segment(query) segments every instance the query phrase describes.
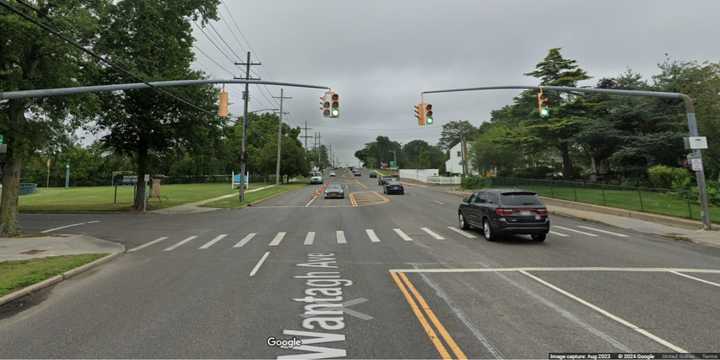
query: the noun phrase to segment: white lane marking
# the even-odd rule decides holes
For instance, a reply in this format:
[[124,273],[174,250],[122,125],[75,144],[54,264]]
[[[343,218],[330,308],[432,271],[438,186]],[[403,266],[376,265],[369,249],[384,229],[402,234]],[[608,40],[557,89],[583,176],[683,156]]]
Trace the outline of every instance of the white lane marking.
[[339,230],[337,232],[336,230],[336,235],[337,243],[340,244],[345,244],[347,243],[344,232],[345,231]]
[[718,283],[710,281],[696,277],[688,275],[675,271],[670,271],[670,272],[679,276],[680,276],[694,280],[710,285],[718,287],[720,287],[720,283]]
[[312,198],[306,203],[304,207],[308,207],[318,198],[315,196]]
[[246,244],[256,236],[256,233],[250,233],[247,235],[237,243],[233,246],[233,248],[237,248],[242,247]]
[[608,231],[591,227],[587,226],[582,226],[578,225],[577,227],[582,228],[588,230],[594,231],[607,234],[625,238],[630,236],[624,234]]
[[375,230],[369,229],[365,229],[366,232],[372,243],[373,242],[379,242],[381,241],[374,231]]
[[84,225],[87,223],[85,222],[81,222],[83,223],[78,223],[67,225],[62,226],[49,229],[40,232],[43,233],[47,233],[51,232],[68,228],[73,227]]
[[449,226],[448,225],[448,229],[449,229],[467,238],[473,239],[477,237],[472,234],[455,227]]
[[433,202],[439,205],[444,205],[444,203],[440,201],[436,200]]
[[190,241],[191,241],[198,237],[196,236],[191,236],[187,238],[163,250],[164,251],[171,251],[177,248]]
[[643,335],[668,348],[679,353],[687,353],[688,351],[665,340],[638,326],[597,306],[574,295],[536,276],[524,271],[519,271],[523,274],[552,289],[578,302],[623,325]]
[[269,246],[278,246],[284,238],[286,234],[286,232],[278,232],[271,242],[270,241]]
[[92,224],[99,223],[102,221],[96,220],[91,220],[93,221],[88,221],[87,224]]
[[597,237],[599,235],[572,229],[557,225],[552,226],[563,230],[577,233],[593,237]]
[[432,281],[431,281],[427,275],[421,274],[422,279],[434,290],[437,295],[447,303],[451,310],[453,310],[455,314],[471,332],[483,345],[492,355],[493,358],[498,359],[503,359],[504,355],[492,345],[485,335],[481,332],[476,324],[471,320],[469,320],[467,315],[461,309],[451,298],[445,291]]
[[304,245],[312,245],[314,241],[315,237],[315,232],[308,232],[306,236],[304,241]]
[[127,251],[128,253],[133,252],[135,252],[145,248],[153,245],[162,241],[166,240],[169,237],[161,237],[156,239],[136,247],[131,249]]
[[253,277],[257,272],[270,254],[270,251],[267,251],[261,258],[251,271],[249,275],[251,277]]
[[393,228],[394,231],[402,240],[407,241],[413,241],[413,239],[405,233],[402,230],[398,228]]
[[228,234],[221,234],[205,244],[200,247],[199,249],[206,249],[212,246],[224,238],[228,236]]
[[425,232],[431,236],[432,237],[438,240],[442,240],[446,239],[442,236],[434,232],[426,227],[422,227],[421,230]]
[[521,271],[538,272],[590,272],[594,271],[601,272],[665,272],[696,273],[720,274],[720,269],[665,268],[641,267],[517,267],[515,268],[426,268],[420,269],[416,268],[400,269],[389,269],[390,272],[398,272],[419,273],[423,272],[436,273],[451,273],[474,272],[517,272]]
[[553,231],[549,231],[549,233],[550,233],[557,236],[564,237],[566,237],[570,236],[566,234]]

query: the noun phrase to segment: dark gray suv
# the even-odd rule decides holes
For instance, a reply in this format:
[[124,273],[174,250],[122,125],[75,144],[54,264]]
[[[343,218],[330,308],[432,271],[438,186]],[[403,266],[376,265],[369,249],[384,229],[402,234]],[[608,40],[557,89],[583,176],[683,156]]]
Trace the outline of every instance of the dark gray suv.
[[458,209],[458,216],[459,226],[466,230],[475,227],[482,230],[483,235],[488,241],[493,241],[501,234],[530,234],[535,241],[544,241],[550,229],[550,222],[547,209],[538,198],[537,193],[515,189],[488,189],[474,193],[463,200]]

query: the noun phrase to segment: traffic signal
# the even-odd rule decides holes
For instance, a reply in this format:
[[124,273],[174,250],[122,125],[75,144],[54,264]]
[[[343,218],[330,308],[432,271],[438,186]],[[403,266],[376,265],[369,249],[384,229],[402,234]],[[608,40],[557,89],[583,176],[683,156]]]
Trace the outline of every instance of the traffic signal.
[[331,106],[330,97],[331,91],[327,91],[320,99],[321,99],[321,110],[324,117],[330,117],[331,115]]
[[537,96],[538,106],[538,111],[541,117],[548,117],[550,114],[549,110],[550,111],[549,107],[548,100],[543,94],[543,92],[541,88],[540,91]]
[[226,117],[229,115],[228,102],[228,92],[223,89],[220,92],[219,97],[218,117]]
[[330,116],[331,118],[335,118],[339,117],[340,111],[339,95],[337,93],[333,92],[331,94],[331,112]]
[[432,105],[430,104],[423,104],[424,106],[425,121],[427,125],[432,125],[434,121],[433,118]]
[[420,126],[425,126],[426,122],[425,113],[423,110],[423,105],[424,104],[420,103],[416,105],[415,106],[415,116],[418,122],[419,127]]

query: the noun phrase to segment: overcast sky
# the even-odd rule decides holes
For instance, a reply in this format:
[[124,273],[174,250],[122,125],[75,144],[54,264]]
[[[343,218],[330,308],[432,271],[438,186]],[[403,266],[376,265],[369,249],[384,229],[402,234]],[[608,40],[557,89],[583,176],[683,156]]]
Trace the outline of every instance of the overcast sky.
[[[341,117],[337,119],[322,118],[319,108],[320,90],[286,88],[288,121],[293,126],[301,126],[307,120],[310,135],[320,131],[323,144],[332,145],[342,164],[358,165],[353,153],[380,134],[402,143],[418,138],[437,144],[443,122],[466,119],[477,125],[488,120],[491,111],[511,102],[515,91],[431,95],[425,99],[434,105],[435,126],[418,129],[412,106],[419,101],[420,90],[489,85],[536,85],[535,79],[522,75],[534,68],[551,47],[562,47],[564,56],[574,59],[594,78],[584,85],[593,85],[598,78],[616,75],[630,68],[648,77],[654,73],[667,52],[674,59],[720,61],[718,14],[720,10],[720,0],[545,0],[541,1],[487,0],[456,0],[432,1],[410,0],[223,0],[220,10],[222,19],[213,26],[237,54],[243,57],[248,48],[245,37],[254,51],[253,60],[262,60],[262,66],[254,68],[263,79],[330,86],[341,95]],[[241,75],[240,68],[231,64],[237,58],[208,27],[206,33],[228,56],[222,55],[201,31],[195,30],[196,45],[211,57],[219,66],[198,51],[195,67],[208,73],[214,79]],[[251,110],[271,107],[268,91],[278,97],[280,88],[251,87]],[[241,86],[234,85],[229,88],[233,114],[242,114]]]

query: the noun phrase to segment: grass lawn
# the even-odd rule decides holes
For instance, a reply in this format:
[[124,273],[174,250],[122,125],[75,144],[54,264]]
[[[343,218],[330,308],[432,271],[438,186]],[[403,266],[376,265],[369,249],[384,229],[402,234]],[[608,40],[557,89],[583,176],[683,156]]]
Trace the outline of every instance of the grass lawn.
[[204,207],[221,208],[239,208],[247,206],[249,203],[253,203],[273,197],[286,192],[300,189],[305,187],[308,184],[300,183],[291,184],[281,185],[246,194],[246,198],[244,202],[239,201],[238,197],[232,197],[221,200],[203,205]]
[[88,263],[107,255],[108,254],[85,254],[79,255],[58,256],[27,260],[0,262],[0,296],[3,296],[14,291],[47,279]]
[[[672,194],[657,192],[630,190],[619,190],[609,189],[572,187],[564,186],[553,186],[533,184],[525,184],[518,187],[536,192],[542,196],[619,208],[700,220],[700,208],[699,204]],[[712,221],[720,223],[720,207],[710,206],[710,216]]]
[[[114,196],[114,188],[110,186],[99,186],[95,187],[47,188],[39,188],[37,193],[20,197],[20,212],[84,212],[117,211],[129,210],[132,203],[133,187],[129,186],[117,186],[117,204],[113,204]],[[161,201],[155,198],[149,199],[149,209],[155,209],[164,208],[207,199],[237,192],[225,183],[206,183],[204,184],[174,184],[161,186]],[[250,185],[250,189],[268,185],[260,183],[254,183]]]

